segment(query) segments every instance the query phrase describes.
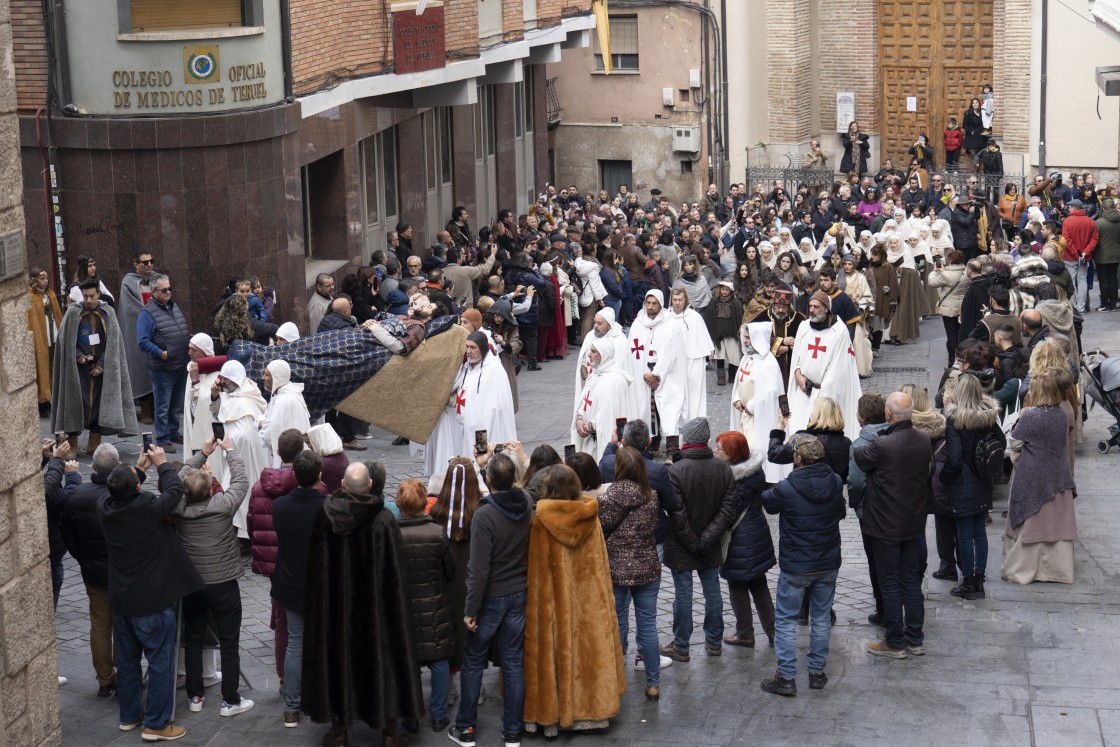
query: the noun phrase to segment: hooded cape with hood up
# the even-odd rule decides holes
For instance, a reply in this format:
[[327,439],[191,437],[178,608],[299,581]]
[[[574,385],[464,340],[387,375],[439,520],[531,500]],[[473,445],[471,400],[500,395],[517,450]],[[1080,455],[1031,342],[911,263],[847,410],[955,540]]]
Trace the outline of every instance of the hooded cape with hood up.
[[313,527],[308,558],[305,611],[302,710],[312,721],[348,724],[360,720],[379,730],[393,719],[418,719],[426,710],[420,683],[420,670],[413,627],[411,596],[401,543],[401,530],[380,497],[336,492],[327,499]]
[[[579,395],[571,427],[571,437],[578,450],[591,454],[597,462],[601,460],[606,447],[611,441],[611,434],[615,427],[615,421],[619,418],[633,419],[637,417],[630,390],[634,378],[622,368],[616,358],[618,349],[614,341],[605,336],[592,345],[600,354],[600,364],[587,378]],[[580,436],[576,428],[576,419],[580,417],[595,430],[587,437]]]
[[600,727],[619,712],[626,681],[607,552],[596,501],[585,496],[573,501],[544,499],[538,502],[530,531],[524,656],[525,666],[524,720],[529,723],[567,727],[584,725]]
[[[783,379],[780,367],[770,349],[773,322],[763,321],[743,325],[740,332],[740,341],[743,347],[744,355],[733,380],[734,390],[731,413],[731,428],[744,434],[752,453],[766,453],[770,431],[776,427],[778,416],[778,397],[784,393]],[[762,466],[768,482],[777,482],[782,476],[782,468],[766,460]],[[736,401],[741,402],[744,408],[741,412],[733,406]]]

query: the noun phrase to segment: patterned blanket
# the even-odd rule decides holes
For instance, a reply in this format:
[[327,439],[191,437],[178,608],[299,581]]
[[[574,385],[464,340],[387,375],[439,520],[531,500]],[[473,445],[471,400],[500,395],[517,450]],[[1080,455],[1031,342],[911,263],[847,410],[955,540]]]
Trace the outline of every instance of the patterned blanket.
[[[393,353],[376,342],[372,333],[361,327],[332,331],[301,338],[294,342],[273,347],[236,339],[230,346],[229,357],[242,363],[250,377],[260,383],[265,367],[274,360],[281,359],[289,363],[293,381],[304,384],[304,398],[312,420],[320,417],[354,392],[376,374],[393,357]],[[425,338],[442,333],[457,323],[454,316],[445,316],[427,322]],[[404,324],[383,318],[380,323],[398,338],[405,334]]]

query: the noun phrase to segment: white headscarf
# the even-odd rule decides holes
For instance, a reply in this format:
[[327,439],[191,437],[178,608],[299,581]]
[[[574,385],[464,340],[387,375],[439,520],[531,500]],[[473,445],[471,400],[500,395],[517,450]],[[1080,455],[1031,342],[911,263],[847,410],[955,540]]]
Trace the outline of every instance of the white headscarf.
[[930,249],[936,255],[945,256],[954,248],[952,232],[948,221],[943,219],[939,219],[931,225]]
[[342,453],[343,449],[343,444],[341,439],[330,424],[325,423],[311,427],[306,434],[311,448],[321,457]]
[[[774,323],[768,320],[748,323],[741,326],[740,331],[740,340],[744,353],[750,357],[761,360],[771,355],[770,342]],[[756,341],[766,341],[757,345]]]
[[243,365],[239,362],[235,360],[227,360],[223,365],[220,371],[221,378],[233,381],[239,388],[243,385],[247,378],[247,374]]
[[[902,261],[901,267],[904,268],[914,269],[914,262],[908,250],[908,246],[897,233],[888,234],[885,244],[888,263],[893,264],[901,259]],[[895,241],[898,245],[896,249],[890,248]]]
[[600,353],[600,363],[593,371],[591,375],[597,377],[610,372],[615,372],[624,376],[629,384],[634,378],[624,370],[619,364],[615,357],[617,349],[614,339],[604,338],[594,340],[591,347]]
[[[616,319],[616,315],[612,308],[606,306],[597,311],[595,315],[598,316],[603,316],[607,321],[609,325],[614,326]],[[660,291],[653,290],[649,292],[655,292],[660,294]],[[646,294],[648,297],[649,293]]]
[[[663,308],[665,307],[664,296],[660,290],[656,289],[650,289],[645,295],[645,299],[652,295],[655,297]],[[606,311],[611,311],[613,317],[613,309],[605,308],[597,313],[602,313]]]
[[289,383],[291,379],[291,369],[289,364],[285,361],[281,359],[275,359],[265,367],[272,377],[271,392],[274,393],[281,387]]
[[280,326],[275,334],[275,338],[282,339],[285,343],[290,343],[300,339],[300,334],[296,325],[290,321],[284,323]]
[[189,343],[203,351],[207,357],[214,357],[215,351],[213,340],[210,336],[204,333],[198,333],[191,337]]
[[796,253],[798,250],[798,244],[793,241],[791,231],[788,227],[784,226],[778,230],[779,245],[775,251],[779,253],[789,252]]
[[[820,257],[820,252],[813,246],[813,242],[811,238],[807,236],[801,239],[794,254],[803,265],[808,267],[813,265]],[[807,245],[808,251],[803,250]]]

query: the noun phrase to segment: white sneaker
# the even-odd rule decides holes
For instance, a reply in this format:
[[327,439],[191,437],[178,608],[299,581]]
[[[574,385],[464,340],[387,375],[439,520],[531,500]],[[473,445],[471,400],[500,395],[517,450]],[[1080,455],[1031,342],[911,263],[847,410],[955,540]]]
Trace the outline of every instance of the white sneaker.
[[189,698],[189,708],[190,712],[202,712],[205,700],[205,696],[195,696]]
[[244,697],[236,704],[231,705],[223,701],[220,707],[220,716],[229,717],[245,712],[253,708],[255,702]]
[[[666,656],[659,656],[660,669],[665,669],[673,664],[673,660]],[[645,670],[644,658],[640,655],[635,655],[635,670]]]
[[65,685],[68,683],[68,679],[66,677],[62,676],[58,676],[58,685],[61,686]]

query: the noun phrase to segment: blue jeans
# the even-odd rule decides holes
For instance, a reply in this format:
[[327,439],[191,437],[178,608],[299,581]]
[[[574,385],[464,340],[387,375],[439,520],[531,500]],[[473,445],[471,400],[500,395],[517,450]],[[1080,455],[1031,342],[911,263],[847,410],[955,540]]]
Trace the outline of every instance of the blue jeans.
[[304,623],[303,615],[296,613],[290,609],[285,609],[288,628],[288,639],[284,667],[284,680],[281,690],[285,710],[299,712],[301,704],[302,670]]
[[797,621],[804,597],[808,595],[810,602],[810,643],[808,657],[808,670],[813,673],[823,672],[828,658],[831,627],[830,612],[832,608],[838,571],[809,575],[793,575],[782,571],[779,576],[776,589],[775,630],[775,652],[779,670],[783,677],[793,679],[796,673]]
[[636,640],[638,649],[644,661],[647,687],[659,686],[659,640],[656,622],[656,605],[660,583],[660,578],[647,584],[627,587],[614,585],[613,589],[622,648],[625,657],[628,649],[630,599],[633,598],[636,626]]
[[476,618],[477,631],[467,633],[460,677],[460,700],[455,721],[459,729],[476,726],[478,701],[482,682],[482,673],[488,657],[492,640],[497,638],[500,652],[503,690],[502,720],[504,733],[519,734],[522,728],[525,691],[523,656],[527,593],[523,591],[504,596],[484,599]]
[[876,560],[876,569],[882,593],[887,643],[894,648],[903,648],[906,644],[923,645],[924,603],[921,586],[924,537],[917,539],[892,542],[873,537],[873,548]]
[[962,576],[985,573],[988,556],[988,541],[985,525],[985,513],[980,513],[973,516],[955,518],[959,547],[959,558]]
[[[176,633],[176,613],[172,606],[158,612],[144,616],[130,617],[114,614],[114,642],[117,659],[117,682],[120,723],[131,724],[143,720],[145,728],[163,729],[171,719],[173,711],[176,673],[173,663]],[[148,679],[146,709],[141,710],[141,655],[148,660]]]
[[449,660],[445,659],[429,663],[429,667],[431,674],[431,692],[429,702],[429,709],[432,720],[435,721],[446,718],[450,679],[449,670]]
[[[675,593],[673,608],[673,621],[674,645],[680,652],[688,652],[690,639],[693,631],[693,571],[672,571]],[[723,616],[723,604],[717,567],[695,571],[701,582],[705,603],[704,627],[705,642],[712,648],[721,649],[724,629]]]
[[180,419],[183,408],[187,373],[185,368],[170,372],[149,370],[153,390],[154,428],[153,434],[154,442],[161,446],[171,443],[172,439],[181,437],[180,426]]
[[51,561],[52,586],[53,602],[54,608],[57,609],[60,594],[64,581],[64,564],[61,558],[57,562]]

